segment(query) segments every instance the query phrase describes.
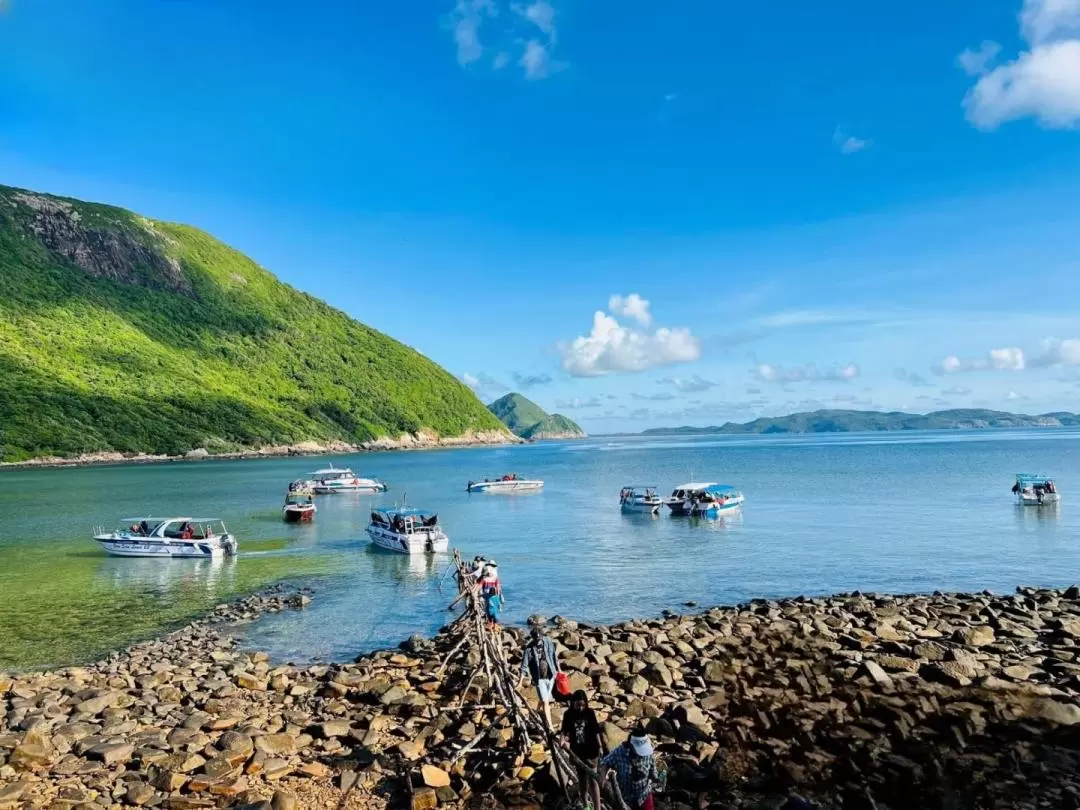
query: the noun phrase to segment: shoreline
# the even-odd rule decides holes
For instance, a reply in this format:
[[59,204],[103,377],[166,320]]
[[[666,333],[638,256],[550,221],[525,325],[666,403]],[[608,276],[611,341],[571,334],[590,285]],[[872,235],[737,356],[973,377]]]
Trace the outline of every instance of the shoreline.
[[[556,618],[549,629],[572,687],[588,689],[607,746],[619,745],[635,722],[645,722],[670,775],[660,806],[694,806],[701,795],[725,808],[773,807],[786,793],[797,792],[824,807],[877,800],[894,807],[943,807],[947,796],[966,806],[1068,806],[1080,793],[1080,587],[1063,590],[1020,588],[1009,596],[984,593],[889,596],[854,592],[827,597],[766,600],[604,626]],[[0,808],[155,806],[178,808],[253,806],[281,793],[274,806],[381,809],[405,796],[416,810],[463,806],[478,795],[499,805],[545,806],[556,797],[544,750],[535,750],[526,763],[502,761],[514,729],[459,666],[444,667],[457,638],[445,629],[431,639],[413,637],[395,649],[363,654],[350,664],[294,666],[273,661],[221,632],[270,612],[306,607],[312,592],[278,586],[223,606],[169,634],[124,648],[91,665],[0,677]],[[508,626],[501,641],[517,662],[522,630]]]
[[204,461],[243,460],[267,458],[346,455],[373,452],[474,448],[520,444],[525,441],[507,431],[475,431],[455,437],[440,437],[429,431],[421,431],[416,434],[403,434],[399,438],[384,437],[358,444],[334,441],[323,444],[316,442],[302,442],[290,445],[274,445],[261,448],[211,453],[205,448],[197,448],[179,455],[133,453],[106,451],[88,453],[73,457],[40,457],[14,462],[0,462],[0,470],[49,469],[81,467],[133,465]]

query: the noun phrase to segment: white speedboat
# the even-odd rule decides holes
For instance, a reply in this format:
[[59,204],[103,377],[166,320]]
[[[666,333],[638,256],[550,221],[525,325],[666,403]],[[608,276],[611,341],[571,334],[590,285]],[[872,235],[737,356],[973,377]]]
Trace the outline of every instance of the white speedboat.
[[622,511],[629,513],[643,513],[655,515],[659,513],[664,501],[656,492],[656,486],[625,486],[620,492],[620,503]]
[[679,516],[716,517],[739,509],[745,500],[743,494],[733,487],[714,483],[701,483],[695,482],[681,485],[674,490],[671,497],[665,502],[673,514]]
[[402,507],[400,508],[372,510],[370,523],[367,532],[375,545],[396,552],[408,554],[443,553],[449,549],[449,540],[439,524],[437,514],[419,509]]
[[126,518],[122,521],[128,527],[109,532],[100,527],[95,530],[94,538],[110,554],[118,556],[141,557],[190,557],[201,558],[231,556],[237,552],[237,541],[227,530],[223,522],[214,518],[194,518],[188,517],[148,518]]
[[1052,478],[1042,475],[1021,473],[1017,475],[1012,491],[1016,496],[1018,505],[1032,506],[1055,505],[1060,502],[1060,496],[1056,484]]
[[315,494],[332,494],[344,492],[354,492],[366,494],[375,494],[387,491],[387,486],[378,479],[358,476],[350,469],[340,469],[332,466],[309,473],[310,484]]
[[467,492],[474,493],[490,492],[497,493],[530,491],[542,489],[544,485],[544,481],[524,478],[516,474],[508,474],[496,479],[485,479],[481,481],[468,481]]
[[317,509],[310,495],[299,495],[291,492],[286,498],[282,508],[283,521],[291,523],[309,522],[313,520]]

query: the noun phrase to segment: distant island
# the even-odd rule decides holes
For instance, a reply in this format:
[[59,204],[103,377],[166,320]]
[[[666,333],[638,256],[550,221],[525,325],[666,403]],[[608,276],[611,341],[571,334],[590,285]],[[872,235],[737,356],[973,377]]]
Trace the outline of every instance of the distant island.
[[526,440],[561,439],[572,439],[585,438],[586,434],[574,421],[560,414],[549,414],[530,400],[518,393],[510,393],[486,406],[511,432]]
[[672,434],[689,435],[730,434],[785,434],[925,430],[1046,427],[1080,426],[1080,413],[1056,412],[1037,415],[1018,414],[984,409],[951,409],[922,414],[915,414],[896,411],[888,412],[849,410],[821,410],[810,412],[801,412],[779,417],[762,417],[746,423],[729,422],[718,426],[696,427],[689,426],[654,428],[642,431],[642,435]]

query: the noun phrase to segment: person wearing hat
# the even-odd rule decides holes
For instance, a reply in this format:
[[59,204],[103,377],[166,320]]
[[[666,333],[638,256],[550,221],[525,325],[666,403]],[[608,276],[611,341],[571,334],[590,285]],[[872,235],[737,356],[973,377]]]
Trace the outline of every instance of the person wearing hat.
[[521,672],[518,683],[519,687],[525,675],[529,675],[536,689],[541,703],[548,728],[552,728],[550,705],[553,695],[555,676],[559,671],[555,646],[551,639],[544,635],[541,627],[533,627],[530,639],[523,652]]
[[[561,727],[562,743],[594,773],[598,770],[599,759],[602,748],[599,724],[595,713],[589,706],[586,692],[580,688],[571,697],[569,707],[564,714]],[[583,788],[591,798],[594,810],[602,810],[600,782],[579,765],[579,778]]]
[[614,773],[618,786],[624,800],[632,810],[653,810],[653,788],[661,781],[653,755],[653,748],[643,725],[639,724],[631,734],[628,740],[603,758],[602,763],[607,770],[607,775]]

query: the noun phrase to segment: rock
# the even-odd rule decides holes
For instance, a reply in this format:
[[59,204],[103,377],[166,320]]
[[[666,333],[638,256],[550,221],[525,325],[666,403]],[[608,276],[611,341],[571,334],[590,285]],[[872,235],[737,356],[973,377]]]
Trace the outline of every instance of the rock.
[[20,770],[35,770],[46,766],[52,762],[56,755],[52,749],[38,743],[23,743],[15,747],[8,760],[9,764]]
[[892,679],[879,664],[872,660],[868,659],[863,662],[863,667],[866,672],[874,681],[880,685],[892,685]]
[[916,660],[899,656],[887,655],[882,655],[874,659],[879,666],[886,671],[915,673],[919,671],[919,664]]
[[262,774],[268,780],[276,780],[284,777],[291,773],[293,769],[293,765],[289,760],[282,758],[268,758],[262,764]]
[[1063,634],[1073,638],[1080,638],[1080,620],[1071,621],[1063,622],[1060,629]]
[[28,784],[27,782],[17,781],[4,785],[0,785],[0,808],[14,808],[17,804]]
[[438,802],[437,795],[434,789],[430,787],[421,787],[413,792],[411,798],[411,810],[434,810],[437,806]]
[[349,736],[351,729],[351,723],[347,720],[332,720],[314,726],[312,730],[316,738],[327,739],[345,737]]
[[271,806],[272,810],[297,810],[298,806],[298,802],[295,794],[284,790],[276,790],[271,799]]
[[267,680],[247,672],[241,672],[236,677],[236,684],[242,688],[254,691],[266,691],[268,686]]
[[296,752],[296,742],[295,738],[287,734],[278,733],[265,735],[254,738],[253,743],[255,749],[264,753],[268,756],[274,757],[283,755],[288,756]]
[[425,785],[432,788],[446,787],[450,786],[450,776],[446,772],[439,768],[431,765],[424,765],[421,769],[421,774]]
[[112,744],[104,744],[96,746],[88,751],[88,756],[101,761],[107,766],[129,762],[134,752],[134,746],[129,743],[114,743]]
[[402,702],[407,698],[408,694],[401,686],[394,686],[382,693],[378,701],[385,706],[397,704]]
[[939,644],[931,642],[927,642],[916,645],[913,650],[916,655],[927,660],[932,662],[944,660],[945,656],[945,648]]
[[987,626],[975,626],[971,627],[959,628],[953,632],[953,638],[958,642],[970,647],[982,647],[994,643],[995,639],[995,635],[993,629]]
[[153,787],[148,784],[141,782],[130,783],[125,795],[125,800],[130,804],[137,806],[143,806],[148,804],[155,795],[155,791]]
[[534,614],[529,616],[527,622],[530,627],[541,627],[546,626],[549,622],[547,617],[539,614]]
[[1065,590],[1063,597],[1069,600],[1080,600],[1080,586],[1074,585]]
[[1017,681],[1025,681],[1030,680],[1031,676],[1041,672],[1040,670],[1020,664],[1002,668],[1002,674],[1011,679]]
[[1080,724],[1080,707],[1073,703],[1068,704],[1055,700],[1043,699],[1036,702],[1031,711],[1031,715],[1048,721],[1054,724],[1070,726]]
[[208,458],[210,455],[209,451],[205,448],[196,448],[186,452],[183,457],[188,460],[199,460]]
[[610,722],[604,722],[600,724],[600,732],[605,746],[605,750],[612,751],[628,739],[629,733]]
[[322,779],[328,777],[331,773],[330,768],[324,764],[319,762],[307,762],[295,769],[295,773],[315,779]]
[[712,661],[707,664],[704,670],[703,677],[706,682],[712,684],[719,684],[724,683],[728,671],[726,667],[717,661]]
[[956,687],[964,687],[970,685],[975,674],[969,666],[953,661],[943,661],[923,667],[920,672],[924,678]]

